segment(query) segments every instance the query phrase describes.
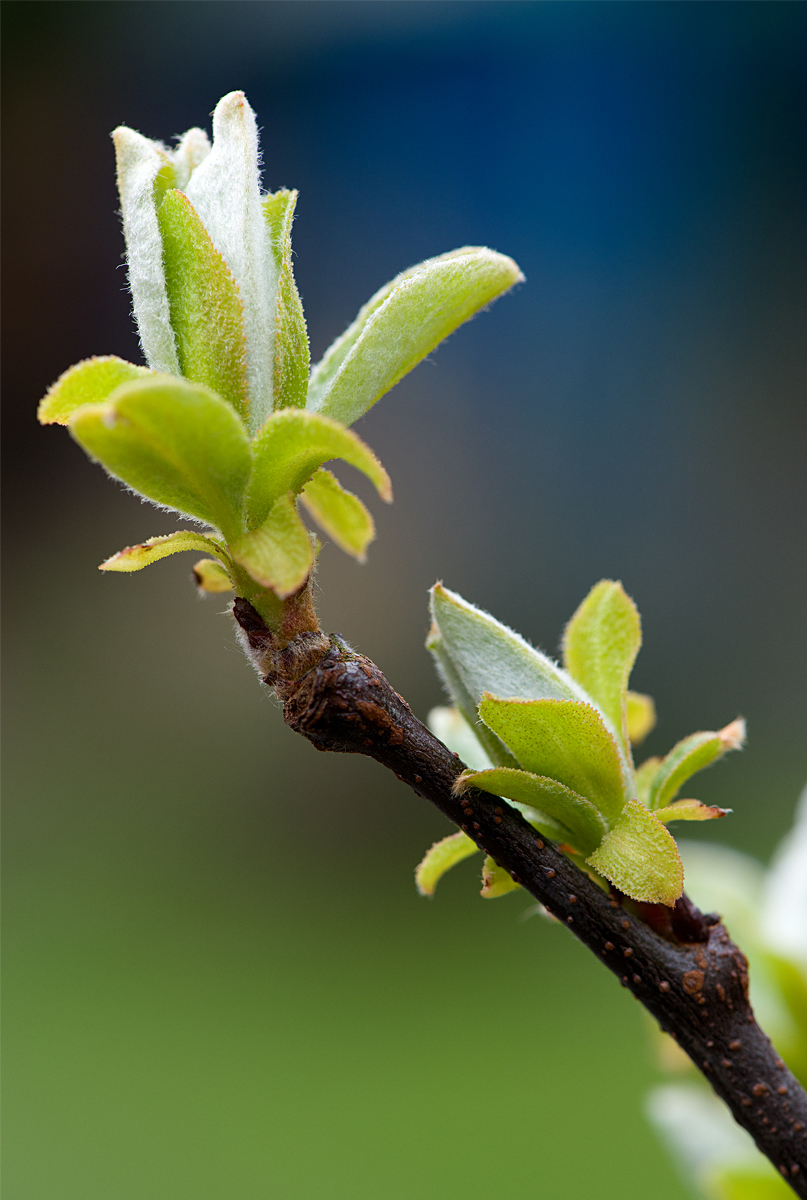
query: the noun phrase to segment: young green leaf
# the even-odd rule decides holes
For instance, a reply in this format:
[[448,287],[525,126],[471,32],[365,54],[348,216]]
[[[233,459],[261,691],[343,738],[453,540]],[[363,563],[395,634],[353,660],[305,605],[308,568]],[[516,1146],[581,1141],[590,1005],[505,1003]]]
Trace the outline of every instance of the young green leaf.
[[69,430],[77,441],[112,474],[153,502],[187,514],[220,529],[228,539],[237,536],[242,524],[243,495],[250,468],[249,440],[241,420],[224,400],[201,386],[163,375],[123,384],[111,394],[107,404],[81,407],[70,417]]
[[116,152],[118,185],[127,253],[128,275],[134,313],[143,350],[149,364],[155,370],[179,376],[180,371],[172,328],[162,260],[162,245],[157,216],[155,192],[163,190],[166,180],[158,181],[158,176],[168,168],[173,177],[173,169],[163,148],[134,130],[121,126],[112,135]]
[[655,704],[651,696],[628,690],[626,698],[627,726],[628,737],[633,747],[641,744],[655,726],[656,722]]
[[185,378],[209,387],[230,402],[245,422],[248,416],[248,404],[243,306],[235,280],[188,198],[181,191],[169,189],[157,213],[163,244],[163,258],[166,286],[180,369]]
[[200,559],[194,566],[193,573],[197,586],[202,593],[221,593],[233,591],[233,583],[227,570],[216,560],[208,558]]
[[456,328],[524,278],[513,260],[486,248],[467,247],[440,258],[429,260],[405,273],[385,289],[385,298],[374,297],[311,375],[307,407],[350,426]]
[[192,550],[206,552],[221,556],[224,551],[219,543],[194,531],[181,530],[169,535],[154,537],[141,544],[127,547],[100,564],[99,571],[134,572],[175,553]]
[[438,583],[431,590],[431,613],[438,635],[476,709],[484,692],[489,691],[498,696],[531,699],[551,698],[590,702],[589,697],[570,676],[545,655],[531,646],[520,636],[487,613],[475,607]]
[[738,718],[719,732],[698,732],[684,739],[675,746],[664,759],[657,770],[648,793],[648,807],[652,810],[664,807],[673,799],[685,782],[697,772],[712,764],[730,750],[741,749],[745,739],[745,722]]
[[605,715],[616,732],[626,759],[630,760],[626,704],[627,682],[641,643],[641,626],[637,608],[618,581],[603,580],[593,587],[567,625],[563,641],[564,667],[575,678]]
[[392,494],[389,476],[371,450],[353,433],[335,421],[304,410],[289,408],[274,413],[264,424],[253,443],[253,469],[247,492],[247,507],[249,523],[253,527],[261,524],[276,500],[287,492],[298,494],[320,466],[331,459],[340,458],[361,471],[373,482],[383,499],[390,501]]
[[605,836],[600,846],[586,861],[626,895],[635,900],[672,906],[683,891],[683,868],[675,841],[663,825],[637,800],[631,799],[626,804],[620,817]]
[[649,808],[649,796],[651,787],[657,771],[662,761],[661,757],[653,756],[644,761],[635,771],[635,784],[636,796],[645,806]]
[[332,473],[324,468],[319,468],[303,489],[299,498],[317,522],[339,547],[362,562],[366,560],[367,547],[375,535],[375,526],[372,516],[359,498],[342,487]]
[[299,517],[294,496],[290,492],[277,500],[262,525],[241,537],[231,548],[234,559],[242,565],[256,582],[271,589],[282,599],[296,592],[305,581],[314,563],[315,551],[312,539]]
[[599,713],[589,705],[563,700],[505,700],[485,693],[479,707],[480,717],[505,743],[525,770],[558,781],[591,802],[610,824],[619,816],[625,803],[623,767],[614,738],[606,728]]
[[309,366],[309,345],[306,325],[301,302],[294,278],[291,251],[291,230],[298,191],[283,189],[264,198],[262,202],[264,214],[269,230],[278,277],[276,323],[276,342],[274,372],[274,410],[290,406],[305,407],[307,398]]
[[479,851],[479,847],[463,832],[457,832],[434,843],[416,869],[415,880],[419,893],[424,896],[432,896],[439,881],[446,872],[460,862]]
[[77,363],[62,374],[50,388],[39,404],[37,418],[41,424],[56,423],[66,425],[74,411],[84,405],[101,403],[122,383],[154,374],[148,369],[128,362],[115,356],[96,356]]
[[[447,650],[435,623],[427,636],[426,647],[432,655],[439,675],[456,708],[479,743],[483,754],[495,765],[506,767],[518,767],[518,762],[497,736],[479,720],[477,710],[478,698],[472,697]],[[460,753],[459,748],[455,746],[449,747]]]
[[654,817],[665,825],[673,820],[702,821],[723,817],[733,810],[703,804],[699,801],[692,799],[681,799],[661,809],[655,810]]
[[536,810],[539,818],[545,814],[561,823],[568,832],[564,838],[585,855],[590,854],[600,843],[606,832],[606,825],[600,813],[590,801],[554,779],[524,771],[505,768],[494,768],[481,771],[464,771],[454,783],[454,792],[459,795],[471,787],[478,788],[491,794],[513,800]]
[[246,368],[249,396],[249,430],[254,434],[272,410],[276,304],[278,274],[264,217],[259,183],[257,126],[254,113],[242,92],[231,92],[219,101],[213,113],[213,148],[192,174],[186,188],[186,193],[235,280],[243,303],[246,346]]
[[486,898],[497,898],[518,889],[520,885],[512,879],[509,873],[497,864],[490,856],[486,856],[483,863],[481,897]]

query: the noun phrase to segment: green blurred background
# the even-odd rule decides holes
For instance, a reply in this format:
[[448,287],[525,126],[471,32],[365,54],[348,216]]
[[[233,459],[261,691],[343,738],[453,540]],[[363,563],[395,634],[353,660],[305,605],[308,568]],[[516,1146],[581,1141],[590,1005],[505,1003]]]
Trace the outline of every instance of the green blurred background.
[[424,649],[426,589],[438,576],[552,652],[571,610],[601,575],[621,578],[642,609],[646,637],[634,684],[655,694],[661,716],[649,752],[744,713],[750,724],[749,749],[700,781],[699,798],[734,807],[733,818],[696,832],[766,857],[786,828],[807,769],[804,731],[807,419],[804,406],[806,6],[792,3],[273,2],[17,3],[4,4],[6,291],[5,313],[6,653],[6,1196],[11,1200],[286,1200],[519,1195],[671,1200],[686,1193],[641,1116],[643,1090],[655,1076],[639,1009],[563,930],[529,918],[526,895],[482,903],[473,862],[458,868],[431,904],[416,897],[411,869],[445,823],[373,763],[321,756],[291,733],[242,660],[221,598],[198,601],[187,580],[191,560],[171,559],[134,578],[102,578],[95,564],[118,548],[175,526],[107,482],[60,430],[35,427],[34,404],[62,368],[93,352],[139,357],[128,316],[108,131],[121,121],[166,139],[207,117],[221,93],[243,86],[262,123],[267,186],[300,186],[296,269],[317,357],[376,287],[411,262],[465,243],[487,243],[519,260],[529,282],[453,338],[359,426],[392,474],[397,502],[377,515],[380,536],[363,568],[326,546],[320,576],[322,620],[374,658],[422,716],[441,696]]

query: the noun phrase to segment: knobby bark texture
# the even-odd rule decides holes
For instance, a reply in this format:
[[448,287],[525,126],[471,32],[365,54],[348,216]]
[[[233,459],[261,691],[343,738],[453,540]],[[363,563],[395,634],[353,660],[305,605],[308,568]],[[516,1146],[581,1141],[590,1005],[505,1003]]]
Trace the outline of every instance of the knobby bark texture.
[[609,896],[550,842],[542,838],[507,802],[473,789],[456,798],[451,787],[465,765],[422,724],[372,661],[350,649],[338,636],[314,631],[299,633],[286,644],[275,638],[246,600],[236,600],[234,610],[247,653],[266,684],[273,687],[284,705],[284,721],[321,751],[363,754],[381,763],[457,825],[596,955],[683,1049],[798,1196],[807,1198],[807,1095],[756,1022],[748,997],[748,962],[715,914],[702,915],[684,896],[673,910],[653,905],[636,905],[617,894]]

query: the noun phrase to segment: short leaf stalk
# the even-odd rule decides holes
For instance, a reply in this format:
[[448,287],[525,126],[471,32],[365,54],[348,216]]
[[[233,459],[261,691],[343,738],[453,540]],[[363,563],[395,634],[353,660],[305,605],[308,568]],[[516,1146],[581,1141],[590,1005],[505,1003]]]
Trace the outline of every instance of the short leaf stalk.
[[318,363],[310,370],[307,329],[292,270],[291,229],[298,193],[260,191],[257,123],[242,92],[223,97],[214,113],[212,146],[202,129],[190,129],[173,150],[123,126],[114,133],[132,302],[147,367],[109,356],[79,362],[55,383],[39,406],[41,422],[66,424],[74,439],[113,476],[147,500],[193,521],[195,526],[128,547],[100,564],[103,571],[132,572],[182,550],[202,553],[193,573],[202,592],[235,592],[233,612],[249,660],[282,701],[286,723],[319,749],[372,756],[441,810],[459,829],[428,851],[415,876],[421,893],[431,895],[444,871],[480,849],[484,854],[482,894],[490,899],[522,886],[590,948],[677,1041],[792,1189],[807,1198],[807,1095],[756,1023],[749,1001],[747,963],[716,915],[702,915],[684,894],[684,870],[670,822],[722,818],[726,811],[677,794],[694,774],[744,743],[743,721],[684,739],[665,756],[634,765],[633,751],[655,722],[652,699],[627,690],[641,638],[639,612],[620,584],[606,579],[592,589],[566,628],[562,667],[441,584],[433,588],[430,649],[452,702],[423,726],[374,664],[319,627],[311,584],[320,543],[302,520],[301,509],[342,549],[362,562],[376,530],[369,510],[324,465],[339,458],[364,473],[384,501],[392,500],[390,477],[350,426],[454,330],[524,278],[512,259],[483,247],[463,247],[405,271],[376,293]]

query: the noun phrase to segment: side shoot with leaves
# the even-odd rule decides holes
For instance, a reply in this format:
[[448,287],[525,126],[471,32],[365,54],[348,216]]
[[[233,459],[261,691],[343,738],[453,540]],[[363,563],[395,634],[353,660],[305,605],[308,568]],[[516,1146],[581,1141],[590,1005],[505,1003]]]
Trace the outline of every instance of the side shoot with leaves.
[[194,551],[196,583],[204,593],[234,592],[233,612],[248,658],[283,702],[285,721],[322,749],[374,756],[440,808],[460,829],[431,848],[416,872],[417,886],[427,896],[447,869],[480,850],[484,855],[482,895],[495,898],[522,885],[591,948],[675,1038],[793,1190],[807,1197],[807,1096],[754,1021],[747,994],[747,964],[715,914],[703,916],[684,894],[684,869],[670,823],[720,818],[727,812],[689,797],[687,784],[696,773],[744,743],[743,721],[685,738],[666,755],[634,765],[633,751],[654,724],[653,702],[627,688],[641,640],[639,614],[620,584],[606,579],[594,587],[566,626],[561,667],[513,632],[438,583],[432,591],[430,649],[453,706],[433,711],[431,732],[412,713],[374,664],[319,628],[310,586],[320,545],[304,515],[340,548],[362,562],[375,532],[371,514],[325,465],[340,460],[362,471],[385,502],[392,499],[391,481],[379,460],[350,427],[447,336],[524,278],[512,259],[483,247],[462,247],[406,270],[374,295],[316,365],[310,367],[307,329],[292,270],[291,231],[297,192],[261,192],[256,119],[242,92],[232,92],[214,109],[212,146],[202,129],[189,129],[173,150],[123,126],[113,133],[134,314],[147,367],[106,355],[81,362],[64,373],[39,404],[40,422],[64,424],[89,456],[141,498],[182,515],[192,526],[122,549],[100,565],[105,572],[133,572],[177,552]]

